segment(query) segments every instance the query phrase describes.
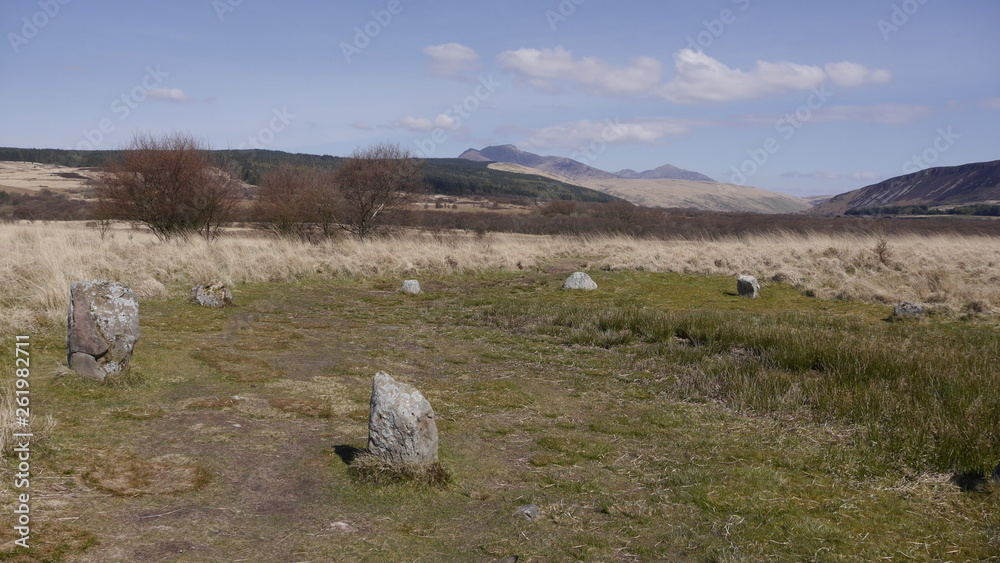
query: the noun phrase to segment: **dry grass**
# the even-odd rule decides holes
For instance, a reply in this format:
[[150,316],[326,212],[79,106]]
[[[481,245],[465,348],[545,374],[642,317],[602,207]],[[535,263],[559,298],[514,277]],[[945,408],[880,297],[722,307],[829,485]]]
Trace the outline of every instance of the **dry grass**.
[[622,236],[556,237],[503,234],[476,236],[413,234],[375,241],[337,240],[317,245],[263,237],[259,233],[235,232],[212,244],[195,239],[162,243],[146,232],[118,229],[102,240],[97,231],[76,223],[0,225],[0,243],[8,250],[0,259],[0,328],[6,331],[27,330],[49,322],[62,324],[67,306],[69,284],[82,279],[112,279],[131,285],[141,300],[165,298],[168,286],[192,285],[216,278],[228,283],[288,281],[314,277],[346,277],[433,276],[537,269],[552,263],[573,260],[573,267],[732,275],[750,273],[765,282],[784,281],[816,297],[890,303],[909,300],[945,313],[990,312],[1000,306],[1000,243],[995,237],[932,235],[883,236],[769,235],[711,241],[665,241],[636,239]]

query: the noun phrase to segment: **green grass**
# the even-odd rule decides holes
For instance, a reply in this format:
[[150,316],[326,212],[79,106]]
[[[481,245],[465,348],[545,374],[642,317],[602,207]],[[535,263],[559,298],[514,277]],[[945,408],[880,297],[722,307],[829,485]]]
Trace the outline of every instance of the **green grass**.
[[[889,307],[812,300],[783,285],[766,286],[760,300],[740,299],[733,279],[633,272],[594,272],[598,292],[560,292],[563,274],[534,274],[529,279],[510,274],[442,278],[418,298],[397,295],[397,279],[239,286],[234,307],[211,311],[184,302],[185,288],[172,288],[170,301],[141,303],[143,331],[128,378],[103,385],[67,373],[62,326],[32,335],[32,404],[38,415],[52,414],[58,425],[33,447],[35,546],[31,552],[0,551],[0,560],[494,561],[515,554],[523,561],[984,560],[1000,558],[995,485],[972,478],[996,464],[998,329],[993,320],[930,319],[888,323]],[[371,377],[381,368],[421,390],[434,407],[440,436],[440,464],[427,476],[368,466],[364,456]],[[159,472],[191,480],[182,493],[156,485]],[[0,498],[6,507],[13,502],[11,479],[3,479]],[[539,506],[539,517],[529,522],[517,510],[528,503]],[[952,481],[957,473],[976,486],[963,490]],[[11,366],[9,351],[1,351],[0,362]]]

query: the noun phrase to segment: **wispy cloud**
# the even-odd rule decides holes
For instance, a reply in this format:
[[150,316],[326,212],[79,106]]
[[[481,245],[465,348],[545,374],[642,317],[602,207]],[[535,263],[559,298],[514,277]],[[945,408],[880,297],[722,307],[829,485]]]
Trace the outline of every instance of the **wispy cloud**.
[[805,173],[796,171],[788,171],[779,175],[784,178],[816,179],[833,180],[847,180],[863,182],[875,182],[883,179],[880,174],[873,172],[860,172],[848,174],[843,174],[830,171],[817,171]]
[[446,77],[456,77],[465,72],[477,70],[479,63],[479,56],[473,48],[457,43],[449,43],[445,44],[428,46],[422,51],[429,57],[428,70],[432,75]]
[[527,135],[527,139],[522,143],[526,148],[539,149],[559,148],[574,149],[584,145],[588,145],[598,139],[609,145],[627,145],[664,143],[668,138],[688,135],[696,126],[708,124],[703,121],[680,118],[664,117],[651,117],[620,121],[601,121],[583,120],[532,130]]
[[817,122],[824,122],[851,121],[865,123],[877,123],[887,125],[907,125],[917,123],[935,110],[928,106],[909,104],[880,104],[868,106],[835,106],[817,111],[812,119]]
[[181,89],[155,88],[147,92],[147,98],[154,100],[160,100],[174,102],[186,102],[191,101],[191,98],[184,93]]
[[[910,104],[878,104],[867,106],[835,106],[821,109],[811,112],[809,121],[813,123],[830,122],[846,122],[873,123],[896,126],[908,125],[917,123],[935,111],[929,106]],[[755,125],[773,125],[777,122],[788,117],[780,114],[752,114],[739,117],[737,121],[742,124]]]
[[396,128],[414,132],[428,132],[437,129],[454,130],[458,128],[458,124],[456,120],[449,115],[441,114],[432,120],[427,118],[405,117],[392,124]]
[[851,88],[860,86],[871,83],[878,84],[889,83],[892,79],[892,73],[887,70],[881,69],[872,70],[862,65],[856,63],[844,61],[845,62],[831,63],[824,66],[827,74],[836,86],[844,88]]
[[994,97],[981,100],[980,104],[983,108],[993,110],[1000,110],[1000,97]]

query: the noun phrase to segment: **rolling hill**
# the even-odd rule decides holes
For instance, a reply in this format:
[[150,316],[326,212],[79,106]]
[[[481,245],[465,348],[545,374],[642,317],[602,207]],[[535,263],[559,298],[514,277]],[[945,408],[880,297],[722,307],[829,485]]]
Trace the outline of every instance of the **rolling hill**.
[[[432,194],[536,198],[546,200],[569,200],[585,202],[612,202],[616,197],[559,178],[527,173],[491,169],[488,163],[453,158],[449,159],[426,159],[423,163],[423,178]],[[58,193],[65,191],[82,194],[87,177],[118,153],[114,151],[88,151],[53,149],[28,149],[0,147],[0,162],[9,161],[9,165],[0,168],[0,190],[15,193],[48,188]],[[337,157],[254,149],[250,150],[223,150],[213,151],[217,158],[232,164],[239,170],[241,179],[248,184],[257,185],[265,172],[283,164],[322,169],[335,169],[344,159]]]
[[893,206],[914,206],[923,205],[933,207],[968,205],[982,203],[995,203],[1000,201],[1000,160],[956,166],[932,168],[886,180],[882,182],[836,196],[814,207],[810,213],[830,216],[843,214],[852,209]]
[[764,214],[797,213],[812,207],[809,203],[797,197],[752,187],[714,182],[668,179],[633,180],[616,179],[590,181],[583,183],[586,187],[627,200],[638,205],[666,208],[687,208],[708,211],[760,213]]

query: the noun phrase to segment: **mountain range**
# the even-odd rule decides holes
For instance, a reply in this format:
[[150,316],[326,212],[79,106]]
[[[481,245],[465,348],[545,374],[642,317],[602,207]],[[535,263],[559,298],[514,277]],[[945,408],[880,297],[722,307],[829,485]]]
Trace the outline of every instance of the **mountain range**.
[[810,213],[830,216],[843,214],[849,210],[877,207],[925,205],[932,207],[940,207],[966,205],[981,203],[995,203],[1000,201],[1000,160],[988,162],[974,163],[957,166],[932,168],[894,178],[833,197],[813,208]]
[[613,173],[598,169],[569,158],[550,156],[543,156],[518,149],[515,145],[490,146],[478,150],[470,148],[458,157],[464,159],[482,162],[495,162],[515,164],[544,171],[576,181],[587,180],[638,179],[673,179],[715,182],[715,180],[705,175],[668,164],[655,169],[642,172],[626,169]]
[[525,174],[533,174],[576,184],[644,206],[670,208],[689,208],[713,211],[767,213],[796,213],[810,208],[812,204],[800,198],[751,187],[720,183],[705,175],[673,166],[668,164],[642,173],[627,169],[612,173],[592,167],[578,161],[562,157],[544,156],[521,150],[511,144],[466,150],[459,158],[479,162],[490,162],[489,167],[494,169]]

